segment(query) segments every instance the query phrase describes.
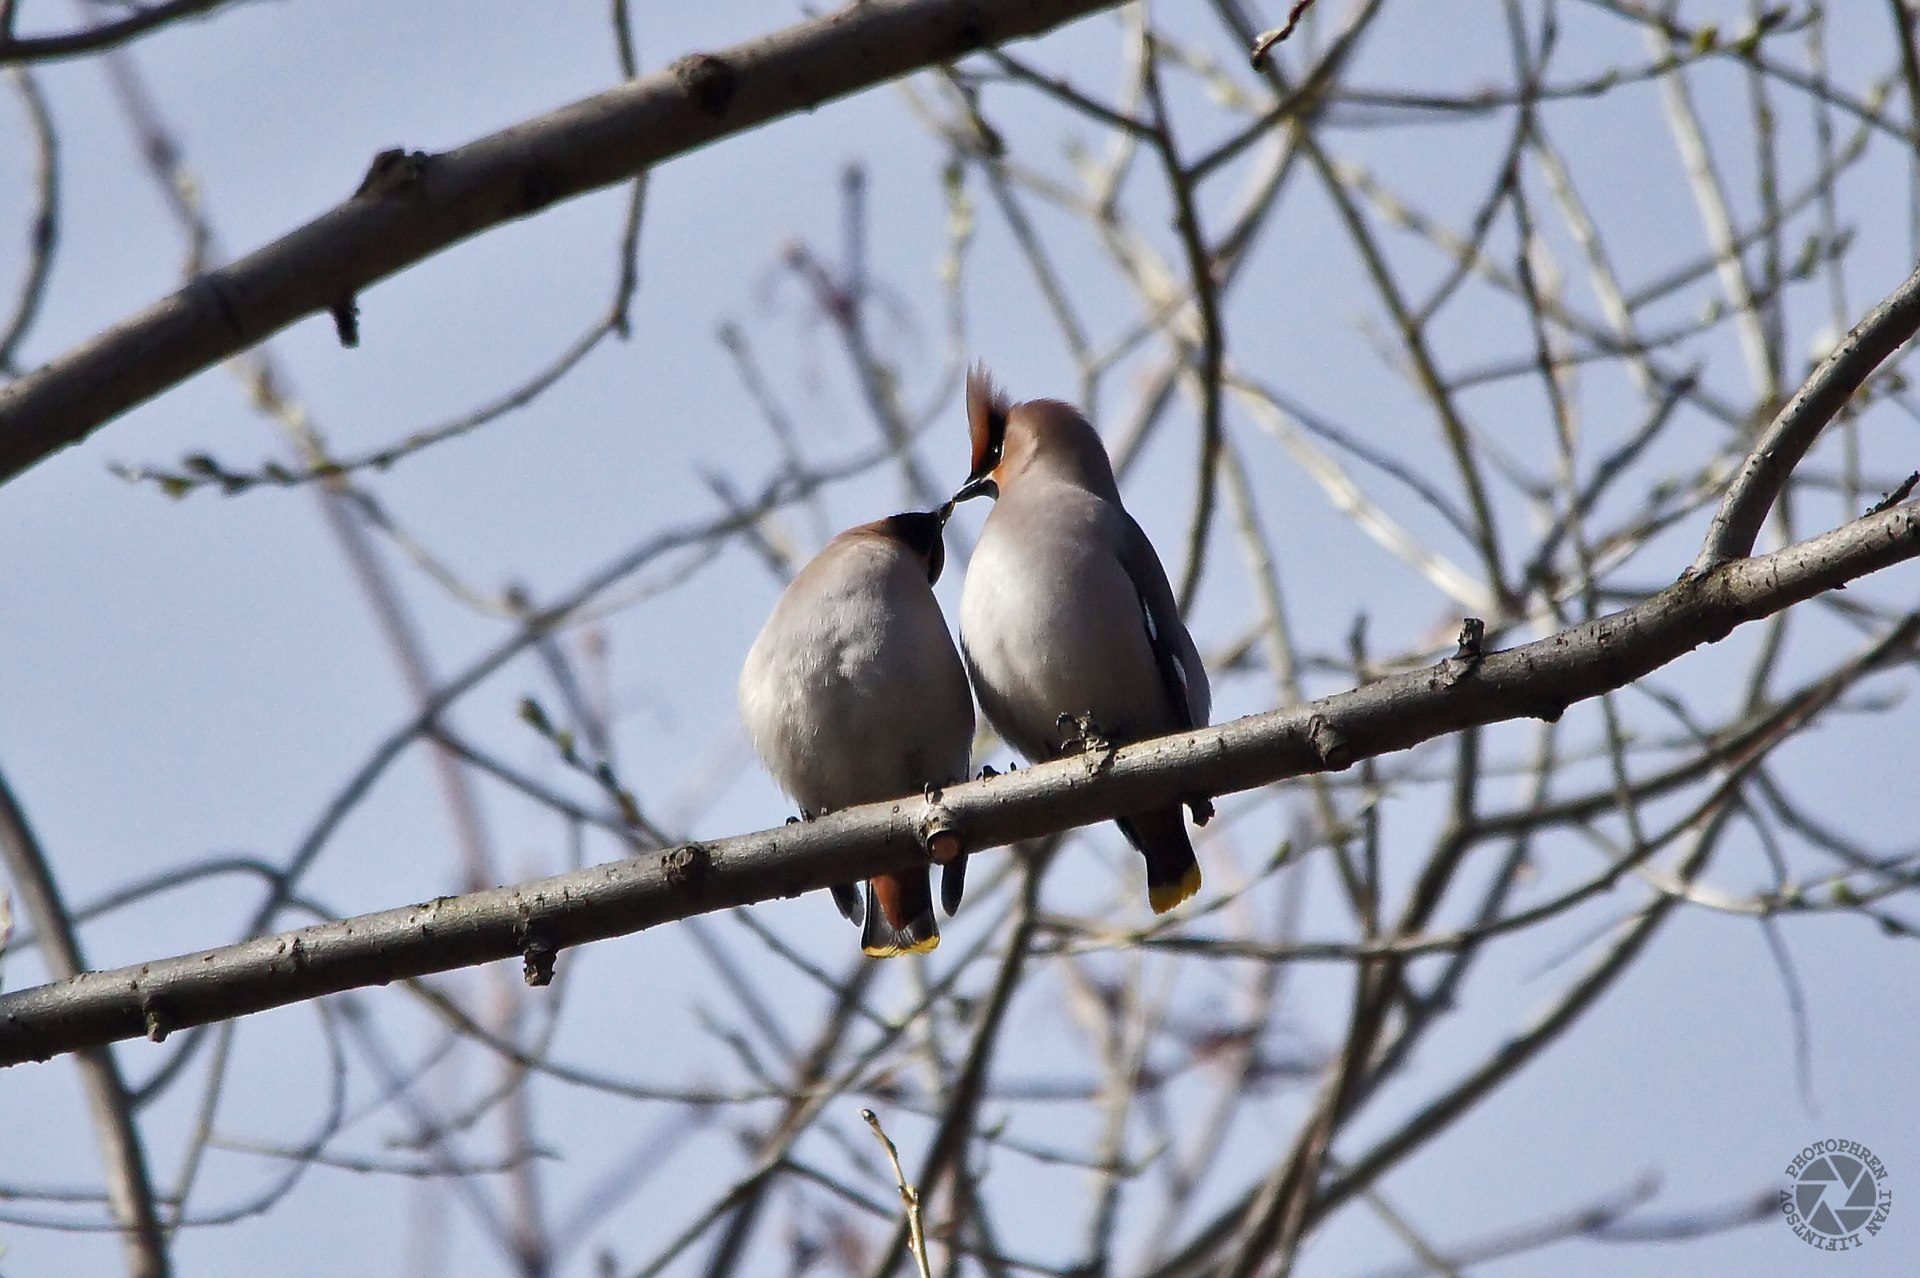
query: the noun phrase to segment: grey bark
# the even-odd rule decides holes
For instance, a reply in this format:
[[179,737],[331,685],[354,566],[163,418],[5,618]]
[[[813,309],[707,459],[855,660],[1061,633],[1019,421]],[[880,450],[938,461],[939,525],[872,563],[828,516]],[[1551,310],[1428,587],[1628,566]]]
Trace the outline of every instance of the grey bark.
[[935,827],[955,829],[975,851],[1110,819],[1123,812],[1254,788],[1407,747],[1464,728],[1524,717],[1556,717],[1569,705],[1624,686],[1740,625],[1920,554],[1920,505],[1909,501],[1780,551],[1690,575],[1639,604],[1518,647],[1400,674],[1299,707],[1129,746],[1108,756],[1068,759],[919,796],[850,809],[819,820],[592,867],[531,882],[397,908],[159,961],[79,976],[0,997],[0,1066],[142,1035],[158,1039],[175,1030],[328,994],[626,934],[673,920],[873,876],[924,861],[924,834]]
[[0,390],[0,484],[61,448],[79,442],[110,419],[307,316],[352,307],[366,287],[469,237],[579,195],[632,178],[660,162],[793,112],[806,110],[977,49],[1033,36],[1118,0],[872,0],[712,54],[692,54],[657,72],[441,154],[393,151],[377,157],[358,193],[306,225],[241,259],[196,278],[170,296]]
[[[160,1222],[149,1171],[128,1088],[111,1049],[102,1043],[78,1049],[80,1075],[103,1166],[109,1204],[120,1232],[127,1271],[131,1278],[166,1278],[171,1271],[166,1237]],[[4,777],[0,775],[0,858],[34,928],[50,972],[71,978],[86,967],[81,947],[47,860],[27,818]]]

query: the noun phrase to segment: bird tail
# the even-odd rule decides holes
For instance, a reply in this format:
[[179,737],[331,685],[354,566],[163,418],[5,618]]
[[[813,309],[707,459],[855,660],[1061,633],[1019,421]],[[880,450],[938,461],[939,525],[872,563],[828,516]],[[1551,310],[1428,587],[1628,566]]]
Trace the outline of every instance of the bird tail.
[[830,891],[835,905],[842,917],[858,927],[862,925],[864,918],[864,910],[858,884],[840,884],[831,886]]
[[1156,913],[1165,913],[1194,895],[1201,885],[1202,876],[1185,824],[1181,809],[1177,806],[1146,813],[1137,813],[1118,819],[1116,823],[1129,842],[1145,858],[1151,908]]
[[879,876],[867,882],[865,918],[861,943],[863,952],[870,957],[887,957],[931,951],[939,944],[939,934],[934,914],[928,871],[922,869],[903,874]]

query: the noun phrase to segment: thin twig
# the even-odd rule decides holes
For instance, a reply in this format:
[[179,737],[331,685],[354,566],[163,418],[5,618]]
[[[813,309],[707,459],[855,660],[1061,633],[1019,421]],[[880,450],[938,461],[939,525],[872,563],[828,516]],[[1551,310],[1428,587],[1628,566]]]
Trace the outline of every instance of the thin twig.
[[904,1209],[908,1232],[908,1248],[921,1278],[932,1278],[922,1222],[920,1195],[908,1182],[895,1145],[885,1132],[878,1117],[873,1110],[863,1108],[859,1113],[883,1147],[895,1176]]
[[[127,1088],[111,1049],[103,1045],[79,1049],[77,1059],[106,1177],[107,1196],[121,1240],[130,1278],[165,1278],[171,1271],[168,1249],[139,1132]],[[87,969],[80,945],[46,858],[7,780],[0,774],[0,860],[39,937],[48,970],[57,979],[71,979]]]

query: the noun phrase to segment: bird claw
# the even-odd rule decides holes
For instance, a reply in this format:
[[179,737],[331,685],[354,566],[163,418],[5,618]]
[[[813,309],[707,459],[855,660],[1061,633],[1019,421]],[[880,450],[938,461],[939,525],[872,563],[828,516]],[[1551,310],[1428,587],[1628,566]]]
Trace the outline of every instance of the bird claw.
[[1216,814],[1216,810],[1210,799],[1202,797],[1186,800],[1194,825],[1204,827]]
[[1063,739],[1060,751],[1061,756],[1079,755],[1085,759],[1089,775],[1098,775],[1110,764],[1117,747],[1101,733],[1088,711],[1078,715],[1060,714],[1056,720],[1056,727],[1073,729],[1073,733]]
[[1001,773],[991,765],[983,765],[975,780],[984,780],[1001,775]]

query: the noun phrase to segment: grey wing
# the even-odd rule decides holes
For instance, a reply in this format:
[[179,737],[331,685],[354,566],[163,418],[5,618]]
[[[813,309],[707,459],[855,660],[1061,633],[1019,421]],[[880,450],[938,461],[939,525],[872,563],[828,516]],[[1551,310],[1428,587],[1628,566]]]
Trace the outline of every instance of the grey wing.
[[1135,590],[1144,627],[1163,686],[1181,729],[1188,730],[1207,725],[1210,711],[1210,688],[1204,666],[1180,615],[1166,573],[1149,539],[1133,518],[1122,510],[1120,557]]
[[975,726],[973,687],[961,651],[957,649],[938,603],[930,589],[922,588],[925,596],[916,603],[913,648],[917,667],[915,695],[923,702],[920,712],[927,756],[922,774],[913,779],[913,785],[944,785],[967,780]]

